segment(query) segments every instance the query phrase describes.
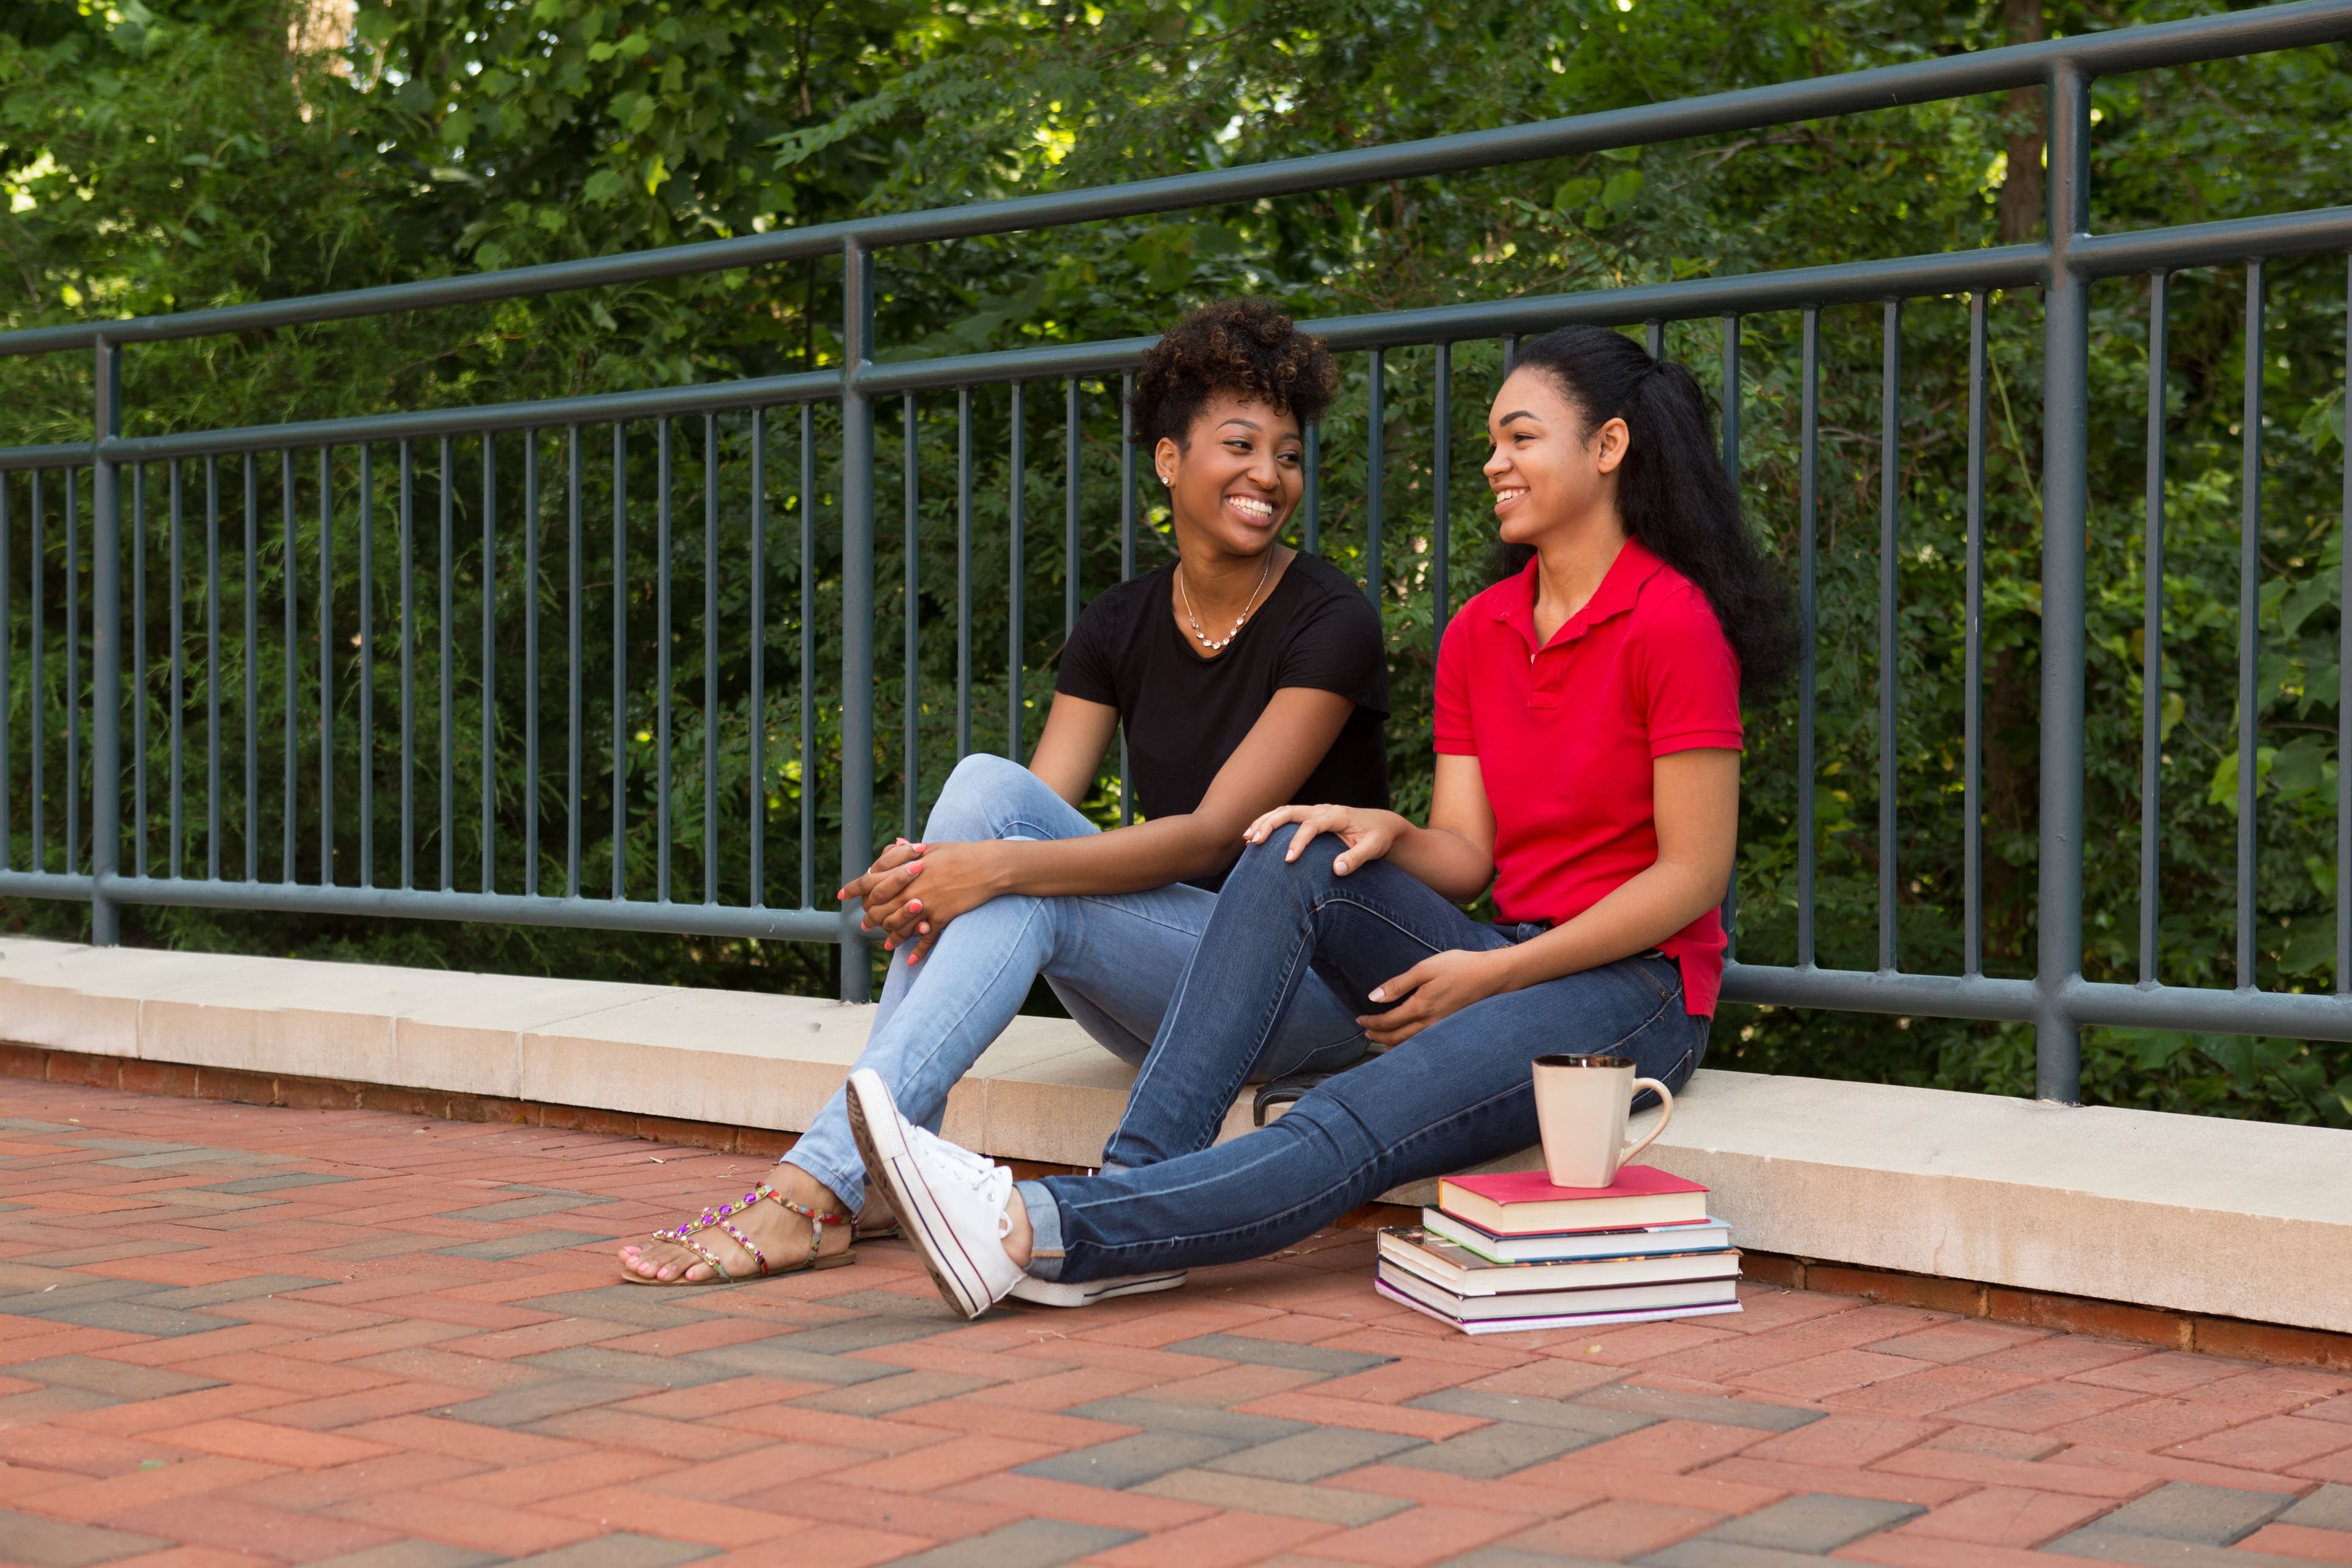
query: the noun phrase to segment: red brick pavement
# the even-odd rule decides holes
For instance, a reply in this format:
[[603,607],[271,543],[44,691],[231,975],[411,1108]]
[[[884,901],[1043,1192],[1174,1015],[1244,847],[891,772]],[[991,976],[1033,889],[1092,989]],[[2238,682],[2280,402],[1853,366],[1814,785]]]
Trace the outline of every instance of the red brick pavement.
[[1077,1312],[1003,1310],[971,1325],[950,1320],[903,1245],[869,1245],[856,1268],[716,1290],[653,1290],[617,1282],[608,1240],[649,1229],[757,1176],[758,1159],[583,1132],[423,1121],[385,1112],[273,1110],[0,1082],[0,1563],[193,1568],[299,1562],[429,1568],[520,1560],[562,1568],[643,1568],[694,1561],[842,1568],[919,1559],[929,1568],[1233,1568],[1256,1563],[1503,1568],[1644,1560],[1705,1568],[1818,1557],[1928,1568],[2093,1563],[2352,1563],[2352,1374],[2256,1365],[1809,1292],[1750,1288],[1742,1317],[1570,1333],[1461,1338],[1373,1294],[1366,1235],[1328,1232],[1267,1261],[1197,1273],[1188,1289]]

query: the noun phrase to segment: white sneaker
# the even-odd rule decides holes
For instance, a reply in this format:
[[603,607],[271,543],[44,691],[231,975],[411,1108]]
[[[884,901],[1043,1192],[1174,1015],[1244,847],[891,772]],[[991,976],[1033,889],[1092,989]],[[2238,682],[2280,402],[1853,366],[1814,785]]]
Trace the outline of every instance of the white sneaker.
[[1187,1270],[1179,1269],[1078,1282],[1048,1281],[1024,1274],[1009,1291],[1013,1299],[1034,1304],[1059,1307],[1083,1307],[1103,1300],[1122,1296],[1143,1294],[1180,1288],[1187,1282]]
[[904,1237],[915,1244],[942,1297],[970,1318],[977,1318],[1025,1278],[1002,1244],[1012,1225],[1007,1210],[1013,1180],[1010,1170],[938,1138],[900,1115],[886,1085],[872,1069],[857,1069],[847,1079],[849,1123],[870,1180],[880,1184],[900,1221]]

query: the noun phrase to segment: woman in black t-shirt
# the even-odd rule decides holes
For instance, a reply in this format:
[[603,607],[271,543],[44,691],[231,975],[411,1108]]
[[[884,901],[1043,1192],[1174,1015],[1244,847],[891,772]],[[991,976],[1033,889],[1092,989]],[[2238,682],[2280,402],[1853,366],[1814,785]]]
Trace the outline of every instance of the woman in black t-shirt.
[[[1092,1037],[1123,1058],[1140,1064],[1251,820],[1286,803],[1385,806],[1386,665],[1378,613],[1352,582],[1323,562],[1277,542],[1303,492],[1304,429],[1326,409],[1337,375],[1326,349],[1267,302],[1241,300],[1198,310],[1147,352],[1133,396],[1134,426],[1167,492],[1178,560],[1095,598],[1063,652],[1055,700],[1029,766],[980,754],[963,760],[943,788],[920,843],[898,843],[838,896],[857,899],[895,954],[861,1066],[878,1071],[907,1114],[937,1130],[951,1087],[1005,1027],[1041,973]],[[635,1283],[691,1285],[850,1261],[850,1223],[866,1201],[865,1173],[837,1092],[776,1170],[773,1184],[620,1254],[625,1278]],[[1346,1067],[1368,1049],[1351,1012],[1311,975],[1251,1075],[1258,1079]],[[1123,723],[1140,822],[1101,833],[1078,811]],[[1034,1280],[1020,1290],[1033,1300],[1072,1302],[1179,1283],[1181,1274],[1069,1286]],[[1139,1102],[1105,1155],[1116,1166],[1125,1138],[1153,1112]]]

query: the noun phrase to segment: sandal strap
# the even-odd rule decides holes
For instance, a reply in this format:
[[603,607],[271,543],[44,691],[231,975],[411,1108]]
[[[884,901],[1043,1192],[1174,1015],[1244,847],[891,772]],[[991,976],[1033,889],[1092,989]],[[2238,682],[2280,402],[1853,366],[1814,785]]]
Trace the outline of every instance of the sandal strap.
[[788,1210],[811,1221],[811,1237],[807,1257],[807,1263],[813,1266],[818,1258],[824,1229],[827,1226],[840,1226],[853,1224],[853,1216],[845,1214],[826,1214],[790,1199],[764,1181],[746,1199],[747,1204],[762,1199],[772,1200]]
[[717,1223],[727,1234],[754,1259],[760,1277],[764,1278],[769,1274],[769,1266],[762,1251],[739,1228],[729,1221],[722,1219]]
[[655,1237],[689,1249],[710,1266],[722,1280],[729,1283],[736,1282],[736,1278],[711,1251],[691,1237],[704,1226],[698,1221],[691,1228],[682,1226],[673,1232],[656,1232]]

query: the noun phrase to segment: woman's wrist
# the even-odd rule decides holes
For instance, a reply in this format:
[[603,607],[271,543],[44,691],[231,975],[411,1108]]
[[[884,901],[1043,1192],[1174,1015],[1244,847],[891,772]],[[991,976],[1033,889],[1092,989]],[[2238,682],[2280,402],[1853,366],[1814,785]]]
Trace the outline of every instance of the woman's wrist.
[[992,839],[972,846],[979,853],[982,884],[989,899],[1022,890],[1018,884],[1022,869],[1020,851],[1029,846],[1022,841]]
[[1524,988],[1549,977],[1530,973],[1527,961],[1527,944],[1523,942],[1493,951],[1489,956],[1494,984],[1490,994],[1498,994]]

